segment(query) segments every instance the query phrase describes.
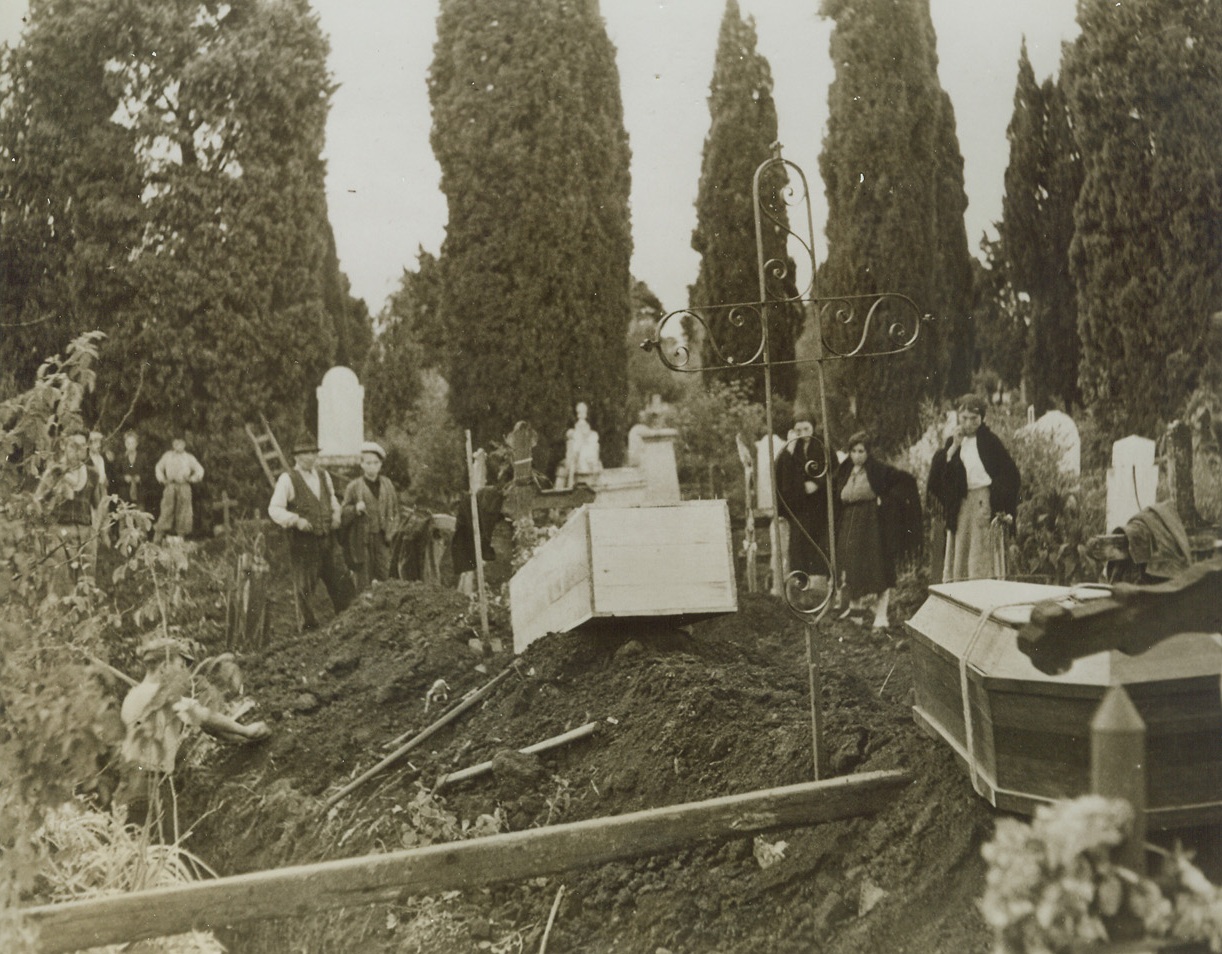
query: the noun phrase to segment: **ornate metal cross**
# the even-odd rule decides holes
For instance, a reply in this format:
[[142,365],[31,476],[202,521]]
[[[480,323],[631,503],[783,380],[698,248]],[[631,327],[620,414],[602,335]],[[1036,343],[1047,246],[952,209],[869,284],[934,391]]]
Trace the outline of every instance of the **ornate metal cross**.
[[[669,313],[659,320],[654,337],[641,345],[656,352],[664,365],[675,372],[706,373],[734,368],[757,368],[764,374],[766,441],[774,434],[772,370],[781,365],[814,364],[820,404],[820,433],[815,438],[822,446],[823,468],[806,463],[808,479],[829,481],[830,462],[835,451],[830,438],[824,362],[897,355],[914,347],[926,317],[911,299],[895,292],[820,298],[815,295],[816,258],[810,199],[806,177],[800,167],[782,157],[780,143],[775,143],[772,156],[758,166],[752,178],[759,294],[758,301],[685,308]],[[820,683],[813,627],[831,608],[840,582],[836,562],[832,490],[827,493],[829,532],[827,553],[804,528],[778,490],[775,454],[770,446],[769,458],[776,515],[787,516],[791,533],[803,533],[827,574],[793,570],[784,578],[782,592],[788,606],[807,624],[806,643],[816,780],[827,772],[821,738]],[[808,327],[813,323],[815,354],[810,358],[777,360],[770,353],[769,321],[794,306],[801,309]],[[774,228],[796,241],[808,259],[810,279],[805,289],[785,290],[786,279],[792,283],[788,259],[766,258],[765,228]],[[759,328],[759,336],[750,354],[733,354],[718,341],[714,330],[721,323]],[[698,324],[705,336],[706,352],[716,363],[695,365],[682,331],[670,336],[666,331],[673,321]],[[786,208],[804,212],[805,236],[791,228]],[[778,568],[778,534],[772,533],[773,567]],[[781,189],[762,189],[760,184],[779,180],[785,183]]]

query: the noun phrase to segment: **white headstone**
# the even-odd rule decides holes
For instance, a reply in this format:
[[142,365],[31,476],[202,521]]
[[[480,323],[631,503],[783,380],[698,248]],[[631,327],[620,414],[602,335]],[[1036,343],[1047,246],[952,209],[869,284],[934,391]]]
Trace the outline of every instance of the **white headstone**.
[[1112,464],[1107,473],[1106,529],[1109,532],[1123,526],[1133,516],[1156,502],[1158,478],[1158,468],[1155,462],[1155,441],[1133,435],[1114,442]]
[[[756,486],[757,492],[756,509],[762,513],[769,514],[773,512],[774,504],[772,477],[772,468],[767,449],[769,441],[767,437],[762,437],[756,443]],[[772,460],[776,458],[784,448],[785,442],[780,436],[774,434],[771,441],[772,445]]]
[[1081,467],[1081,439],[1077,426],[1070,416],[1059,410],[1052,410],[1043,415],[1031,425],[1033,430],[1050,438],[1061,451],[1060,464],[1061,472],[1079,476]]
[[320,455],[324,457],[359,457],[361,445],[364,439],[363,420],[363,408],[364,390],[354,371],[347,367],[335,366],[326,371],[320,386],[316,390],[318,405],[318,438]]

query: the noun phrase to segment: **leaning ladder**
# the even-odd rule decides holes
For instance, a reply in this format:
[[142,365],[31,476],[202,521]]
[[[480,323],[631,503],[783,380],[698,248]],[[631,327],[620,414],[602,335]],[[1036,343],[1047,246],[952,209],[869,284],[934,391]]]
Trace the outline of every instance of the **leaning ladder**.
[[289,464],[264,415],[259,414],[259,423],[262,431],[257,431],[251,423],[245,423],[245,429],[254,446],[262,468],[270,484],[274,489],[278,474],[289,469]]

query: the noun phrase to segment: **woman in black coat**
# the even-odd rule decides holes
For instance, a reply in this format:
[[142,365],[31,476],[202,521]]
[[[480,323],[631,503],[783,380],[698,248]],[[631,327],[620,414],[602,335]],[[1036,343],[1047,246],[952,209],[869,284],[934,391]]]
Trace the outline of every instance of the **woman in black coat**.
[[864,432],[857,432],[849,439],[849,461],[840,468],[833,486],[839,510],[837,526],[837,564],[850,605],[844,616],[865,608],[873,596],[875,629],[887,627],[890,591],[895,585],[897,564],[916,555],[920,548],[922,529],[919,492],[914,476],[871,457],[870,437]]
[[984,423],[986,404],[978,395],[966,395],[958,401],[958,419],[955,433],[933,457],[928,483],[928,495],[942,510],[948,532],[943,582],[1004,577],[1005,527],[1014,523],[1020,491],[1019,468],[998,437]]
[[830,570],[829,521],[827,499],[829,480],[834,479],[836,463],[834,454],[829,465],[821,441],[814,437],[814,426],[808,417],[799,417],[793,428],[793,437],[776,458],[776,478],[781,514],[789,523],[789,570],[803,572],[814,577],[828,577]]

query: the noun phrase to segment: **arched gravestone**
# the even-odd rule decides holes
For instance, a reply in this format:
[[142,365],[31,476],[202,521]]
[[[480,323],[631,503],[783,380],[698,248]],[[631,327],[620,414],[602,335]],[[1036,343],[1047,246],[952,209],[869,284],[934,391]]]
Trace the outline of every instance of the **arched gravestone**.
[[324,458],[347,457],[359,457],[361,445],[364,439],[363,420],[364,389],[354,371],[344,366],[334,366],[326,372],[320,385],[316,390],[318,405],[318,438],[320,454]]
[[1075,476],[1081,475],[1081,438],[1076,424],[1070,416],[1059,410],[1050,410],[1029,426],[1036,432],[1042,434],[1051,439],[1060,452],[1058,463],[1062,472]]
[[1113,445],[1112,464],[1107,473],[1106,529],[1110,532],[1122,527],[1132,516],[1155,503],[1159,472],[1155,459],[1155,441],[1134,435],[1116,441]]

